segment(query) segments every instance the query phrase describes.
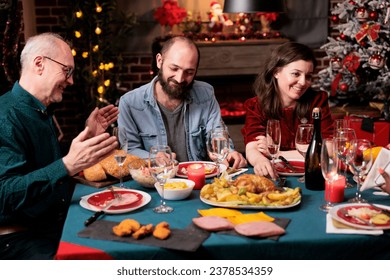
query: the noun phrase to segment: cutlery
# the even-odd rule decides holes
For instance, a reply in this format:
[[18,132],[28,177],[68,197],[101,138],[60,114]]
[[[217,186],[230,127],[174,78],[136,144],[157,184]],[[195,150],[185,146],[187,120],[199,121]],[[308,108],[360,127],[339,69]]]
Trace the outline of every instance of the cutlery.
[[111,207],[115,202],[121,200],[121,195],[114,191],[115,190],[111,187],[107,188],[111,191],[114,196],[114,199],[112,200],[101,209],[100,211],[96,212],[84,222],[84,225],[87,226],[91,225],[94,222],[101,216],[107,213],[105,211]]
[[229,167],[226,172],[227,172],[228,176],[229,175],[233,174],[242,170],[241,168],[236,169],[236,168]]
[[277,180],[275,187],[275,189],[280,191],[281,192],[285,192],[286,190],[285,191],[286,178],[281,177],[280,176]]
[[355,219],[368,226],[374,227],[374,226],[371,222],[361,218],[355,215],[350,215],[346,209],[342,208],[341,207],[340,211],[342,215],[346,217],[350,217]]
[[384,214],[390,217],[390,210],[379,207],[371,203],[367,203],[376,210],[380,211]]
[[296,173],[296,169],[292,166],[286,158],[280,155],[278,158],[292,171],[295,173]]

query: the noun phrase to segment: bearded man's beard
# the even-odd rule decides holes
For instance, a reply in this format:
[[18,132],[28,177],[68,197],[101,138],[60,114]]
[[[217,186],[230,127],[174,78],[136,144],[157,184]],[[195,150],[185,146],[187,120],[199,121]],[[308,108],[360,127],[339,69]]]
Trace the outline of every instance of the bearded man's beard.
[[189,94],[189,92],[193,85],[193,81],[189,84],[185,81],[181,83],[179,83],[175,80],[171,78],[169,78],[166,80],[164,80],[162,70],[160,70],[158,74],[158,80],[161,85],[163,90],[170,98],[184,100]]

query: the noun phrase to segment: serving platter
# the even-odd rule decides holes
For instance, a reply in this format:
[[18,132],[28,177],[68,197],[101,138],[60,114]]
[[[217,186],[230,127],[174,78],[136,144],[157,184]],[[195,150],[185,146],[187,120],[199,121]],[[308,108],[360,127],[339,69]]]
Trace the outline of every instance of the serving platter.
[[260,205],[240,204],[239,204],[235,202],[219,202],[208,200],[200,196],[200,200],[205,203],[212,206],[228,208],[241,209],[250,209],[254,210],[257,209],[261,210],[262,209],[282,209],[291,208],[300,204],[301,203],[301,199],[299,200],[295,203],[288,205],[275,206],[269,205],[271,206]]
[[[213,162],[207,161],[190,161],[188,162],[183,162],[179,163],[177,173],[176,171],[176,176],[179,177],[184,178],[188,178],[187,173],[187,167],[192,164],[203,164],[205,167],[206,178],[211,178],[216,176],[219,175],[217,164]],[[227,168],[224,164],[219,164],[219,169],[220,173],[224,172]]]
[[[115,191],[121,195],[123,201],[115,202],[112,206],[105,210],[106,213],[111,214],[118,214],[130,212],[142,207],[149,203],[151,200],[151,196],[147,193],[142,191],[136,190],[132,190],[122,189],[120,190],[116,189]],[[102,210],[102,208],[114,199],[111,191],[109,190],[99,192],[90,194],[81,198],[80,202],[80,206],[88,210],[96,212]]]
[[296,172],[293,171],[286,166],[281,160],[277,159],[276,161],[275,159],[275,168],[278,174],[284,176],[303,176],[305,171],[304,170],[305,166],[304,165],[304,160],[298,159],[288,159],[289,163],[296,169]]
[[[375,208],[368,204],[364,203],[349,203],[347,204],[342,204],[332,207],[329,213],[332,218],[339,222],[352,227],[364,229],[381,229],[383,230],[390,229],[390,219],[386,224],[378,225],[380,224],[367,225],[363,223],[357,219],[352,216],[345,215],[344,213],[349,210],[354,209],[368,208],[372,210],[378,211]],[[377,206],[384,209],[390,210],[390,207],[385,205],[375,204]]]

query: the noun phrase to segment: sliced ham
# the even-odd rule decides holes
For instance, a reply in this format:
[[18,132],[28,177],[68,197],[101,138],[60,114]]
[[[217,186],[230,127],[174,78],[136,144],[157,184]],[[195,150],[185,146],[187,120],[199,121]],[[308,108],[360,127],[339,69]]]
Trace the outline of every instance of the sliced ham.
[[216,216],[205,216],[203,217],[193,218],[193,223],[197,226],[205,230],[212,231],[218,231],[232,229],[234,228],[234,225],[229,221],[225,218],[220,217]]
[[239,224],[234,227],[235,231],[241,235],[245,236],[256,237],[268,237],[270,236],[281,235],[285,233],[285,230],[279,226],[271,222],[259,221],[257,222],[251,222]]

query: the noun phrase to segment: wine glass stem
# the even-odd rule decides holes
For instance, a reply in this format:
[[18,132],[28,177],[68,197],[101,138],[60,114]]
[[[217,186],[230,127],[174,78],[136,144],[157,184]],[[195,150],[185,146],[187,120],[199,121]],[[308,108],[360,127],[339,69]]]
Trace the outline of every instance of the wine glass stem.
[[165,189],[164,187],[165,183],[161,182],[160,181],[161,191],[161,199],[160,203],[161,201],[161,206],[165,206],[164,193],[164,189]]
[[360,188],[360,178],[361,180],[360,175],[360,173],[357,173],[357,184],[356,195],[356,199],[359,201],[361,199]]
[[122,170],[122,166],[120,163],[119,165],[119,174],[120,178],[119,179],[120,186],[122,189],[123,185]]

